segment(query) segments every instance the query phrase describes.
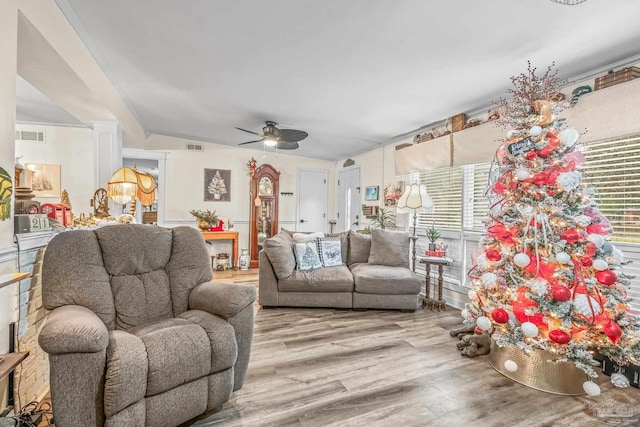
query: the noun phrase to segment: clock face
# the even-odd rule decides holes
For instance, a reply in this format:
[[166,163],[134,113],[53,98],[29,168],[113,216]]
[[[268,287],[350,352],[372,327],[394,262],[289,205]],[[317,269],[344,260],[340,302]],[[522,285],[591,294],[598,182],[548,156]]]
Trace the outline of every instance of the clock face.
[[37,205],[29,205],[26,209],[27,213],[30,214],[37,214],[39,213]]

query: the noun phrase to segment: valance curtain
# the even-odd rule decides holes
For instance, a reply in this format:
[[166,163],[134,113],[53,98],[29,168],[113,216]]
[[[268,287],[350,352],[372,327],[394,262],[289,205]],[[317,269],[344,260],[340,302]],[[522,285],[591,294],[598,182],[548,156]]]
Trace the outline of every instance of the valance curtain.
[[[559,116],[567,118],[567,126],[577,129],[582,135],[580,139],[581,143],[613,138],[640,133],[640,79],[635,80],[583,95],[575,106],[561,112]],[[398,150],[394,154],[395,174],[400,175],[448,166],[471,164],[486,162],[493,160],[496,149],[503,141],[505,132],[490,123],[486,123],[428,141]],[[398,143],[411,142],[407,140]]]

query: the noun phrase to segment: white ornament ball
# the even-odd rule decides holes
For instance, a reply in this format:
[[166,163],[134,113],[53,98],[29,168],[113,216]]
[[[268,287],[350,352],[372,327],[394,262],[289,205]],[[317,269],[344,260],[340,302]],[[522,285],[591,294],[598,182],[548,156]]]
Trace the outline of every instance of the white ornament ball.
[[578,225],[584,227],[588,226],[592,222],[592,218],[586,215],[580,215],[576,217],[575,216],[575,220]]
[[490,319],[485,316],[481,316],[476,319],[476,324],[480,329],[484,330],[490,330],[492,325]]
[[490,287],[496,284],[497,278],[496,274],[488,272],[482,275],[481,281],[484,287]]
[[480,255],[476,258],[476,263],[479,268],[483,270],[487,269],[490,265],[490,261],[489,260],[484,253]]
[[570,191],[578,187],[582,180],[582,176],[577,172],[566,172],[559,174],[556,181],[558,186],[565,191]]
[[629,386],[630,384],[629,380],[624,374],[618,373],[612,373],[611,376],[611,381],[614,386],[620,388],[624,388]]
[[504,366],[507,371],[512,373],[517,371],[518,370],[518,366],[516,362],[510,359],[509,359],[504,362]]
[[559,263],[566,264],[570,264],[571,262],[571,258],[569,254],[565,252],[560,252],[556,254],[556,259]]
[[604,244],[605,240],[604,239],[601,235],[597,234],[589,234],[586,239],[593,243],[599,248],[600,247]]
[[594,260],[592,265],[595,270],[601,271],[609,269],[609,265],[608,264],[604,259],[599,258]]
[[471,301],[475,300],[477,295],[475,291],[476,290],[470,289],[468,292],[468,296]]
[[525,169],[519,168],[520,169],[516,169],[515,173],[518,180],[523,181],[529,178],[530,177],[530,173],[529,171]]
[[614,248],[612,252],[612,256],[614,260],[618,263],[622,263],[624,261],[624,257],[623,252],[616,248]]
[[519,253],[514,256],[513,260],[516,265],[523,268],[527,266],[531,263],[531,259],[530,258],[527,254],[523,253]]
[[538,327],[534,324],[531,322],[525,322],[521,325],[521,329],[524,336],[529,337],[534,337],[538,335]]
[[583,383],[583,389],[586,393],[587,395],[591,397],[595,397],[599,396],[601,392],[600,388],[597,384],[592,381],[587,381]]
[[601,312],[601,305],[596,299],[591,296],[584,294],[576,294],[573,303],[575,311],[584,316],[588,318],[591,318],[597,315]]
[[573,146],[577,141],[579,137],[578,131],[572,128],[566,129],[559,133],[559,139],[562,146],[567,148]]
[[537,137],[538,136],[542,133],[542,129],[541,127],[536,125],[536,126],[531,127],[529,132],[531,136]]

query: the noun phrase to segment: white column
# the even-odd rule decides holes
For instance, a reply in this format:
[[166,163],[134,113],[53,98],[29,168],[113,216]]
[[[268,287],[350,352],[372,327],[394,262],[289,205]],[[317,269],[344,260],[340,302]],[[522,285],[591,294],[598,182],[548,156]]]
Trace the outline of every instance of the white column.
[[[14,176],[15,154],[15,138],[16,82],[17,68],[18,0],[1,0],[0,5],[0,150],[0,166],[12,177]],[[0,289],[0,354],[8,352],[9,348],[9,323],[17,319],[17,284],[13,284]],[[0,274],[17,271],[16,258],[17,253],[13,241],[14,228],[13,215],[13,195],[11,195],[10,218],[0,221]],[[0,381],[0,411],[6,407],[7,391],[7,379]]]
[[[95,146],[95,157],[94,162],[95,166],[94,189],[102,188],[107,189],[107,185],[111,177],[116,170],[122,167],[122,130],[120,126],[117,122],[93,122],[93,126]],[[122,206],[116,204],[109,200],[110,215],[117,216],[122,213]]]

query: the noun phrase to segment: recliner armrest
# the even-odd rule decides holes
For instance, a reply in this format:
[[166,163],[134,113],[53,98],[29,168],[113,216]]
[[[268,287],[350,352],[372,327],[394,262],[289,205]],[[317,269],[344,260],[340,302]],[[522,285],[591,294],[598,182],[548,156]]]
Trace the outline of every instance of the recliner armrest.
[[249,285],[234,284],[215,282],[205,282],[194,287],[189,296],[189,308],[194,309],[201,310],[227,318],[233,317],[255,301],[257,296],[256,287]]
[[108,331],[105,325],[96,314],[86,307],[75,305],[66,305],[55,309],[49,313],[38,337],[39,346],[49,354],[84,353],[97,353],[106,349],[109,342]]

